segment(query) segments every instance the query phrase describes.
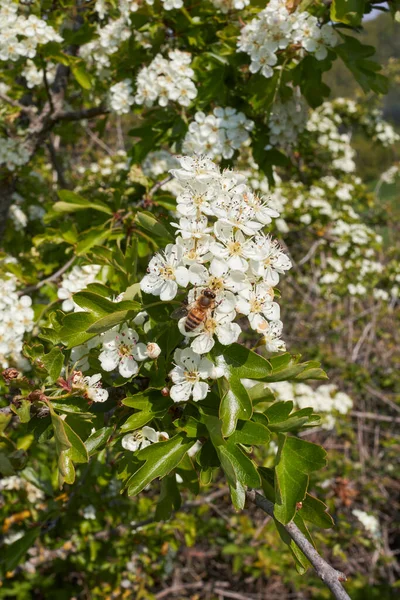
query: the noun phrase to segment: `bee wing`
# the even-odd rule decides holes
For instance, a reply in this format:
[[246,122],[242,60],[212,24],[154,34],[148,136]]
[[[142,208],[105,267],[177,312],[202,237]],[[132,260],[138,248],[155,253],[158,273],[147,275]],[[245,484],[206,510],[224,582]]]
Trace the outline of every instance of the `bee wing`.
[[187,315],[189,311],[187,306],[182,306],[178,308],[171,313],[171,318],[177,320],[178,320],[186,316],[188,316]]

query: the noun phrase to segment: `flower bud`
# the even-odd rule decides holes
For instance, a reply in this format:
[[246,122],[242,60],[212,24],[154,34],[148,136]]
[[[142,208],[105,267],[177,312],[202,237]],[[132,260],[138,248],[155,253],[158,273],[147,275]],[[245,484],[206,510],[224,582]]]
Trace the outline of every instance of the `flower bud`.
[[17,369],[13,368],[6,368],[2,373],[2,375],[6,383],[8,383],[12,380],[16,379],[20,377],[20,373]]
[[150,359],[155,360],[160,355],[161,351],[161,349],[158,344],[154,343],[148,343],[147,346],[147,355]]

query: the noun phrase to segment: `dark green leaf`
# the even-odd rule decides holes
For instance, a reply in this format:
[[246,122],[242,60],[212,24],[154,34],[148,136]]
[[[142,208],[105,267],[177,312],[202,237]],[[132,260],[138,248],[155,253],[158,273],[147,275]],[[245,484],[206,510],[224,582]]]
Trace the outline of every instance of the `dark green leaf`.
[[139,451],[136,455],[138,459],[145,462],[128,481],[128,496],[135,496],[147,486],[152,481],[156,478],[161,478],[170,473],[180,462],[191,447],[195,442],[195,440],[186,438],[179,434],[166,441],[155,443]]

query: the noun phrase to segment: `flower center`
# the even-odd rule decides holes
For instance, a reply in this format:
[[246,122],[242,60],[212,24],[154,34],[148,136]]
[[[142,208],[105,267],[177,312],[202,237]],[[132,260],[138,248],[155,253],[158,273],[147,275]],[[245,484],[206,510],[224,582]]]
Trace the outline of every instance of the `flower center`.
[[118,352],[121,357],[130,356],[131,354],[132,346],[123,344],[120,344],[118,348]]
[[217,323],[215,319],[211,318],[209,318],[205,321],[204,326],[204,331],[208,333],[208,334],[212,336],[215,332],[217,327]]
[[224,282],[222,278],[216,277],[211,277],[208,283],[208,288],[214,291],[223,291],[224,289]]
[[263,306],[263,302],[259,299],[255,298],[254,299],[250,301],[251,312],[256,313],[262,312],[261,311]]
[[197,371],[186,371],[185,370],[184,375],[187,381],[194,384],[195,383],[198,381],[199,381],[199,375]]
[[160,269],[160,276],[164,279],[173,280],[175,279],[174,270],[172,267],[167,265],[168,266],[162,267]]
[[230,242],[228,245],[228,249],[231,255],[240,255],[242,250],[242,245],[240,242],[236,241],[234,242]]

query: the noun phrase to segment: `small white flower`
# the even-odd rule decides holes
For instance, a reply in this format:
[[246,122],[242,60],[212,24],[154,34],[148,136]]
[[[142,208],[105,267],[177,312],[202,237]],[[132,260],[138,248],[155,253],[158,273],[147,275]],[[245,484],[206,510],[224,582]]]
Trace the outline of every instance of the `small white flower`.
[[152,427],[146,426],[141,429],[129,434],[125,435],[122,439],[122,445],[124,449],[134,452],[138,450],[142,449],[148,446],[152,443],[157,443],[157,442],[169,439],[169,435],[165,432],[159,432],[155,431]]
[[209,359],[202,357],[191,349],[190,348],[182,350],[177,349],[174,354],[174,358],[176,365],[169,374],[174,384],[171,388],[170,393],[171,399],[176,402],[188,401],[192,395],[194,402],[202,400],[206,397],[209,390],[209,386],[206,382],[201,380],[211,378],[214,372],[214,365]]
[[79,371],[74,373],[72,380],[72,389],[78,391],[85,397],[92,401],[97,402],[105,402],[108,398],[109,395],[107,390],[102,389],[101,378],[101,374],[97,374],[90,376],[83,376],[81,372]]
[[274,292],[268,285],[262,283],[256,285],[250,290],[246,289],[239,293],[239,299],[236,305],[236,310],[240,313],[247,315],[252,328],[259,332],[265,328],[265,323],[266,319],[275,321],[280,319],[280,309],[277,303],[272,301]]
[[137,374],[139,367],[138,362],[147,359],[145,343],[138,343],[139,337],[136,331],[124,324],[120,330],[114,329],[105,333],[103,339],[103,350],[99,356],[101,367],[106,371],[112,371],[118,368],[119,372],[122,377],[129,378]]
[[181,265],[183,253],[183,248],[177,245],[167,244],[164,255],[160,254],[155,255],[150,261],[148,269],[148,274],[142,280],[140,286],[142,291],[159,296],[161,300],[166,301],[171,300],[176,296],[178,289],[178,285],[186,287],[189,280],[189,276],[187,268]]

